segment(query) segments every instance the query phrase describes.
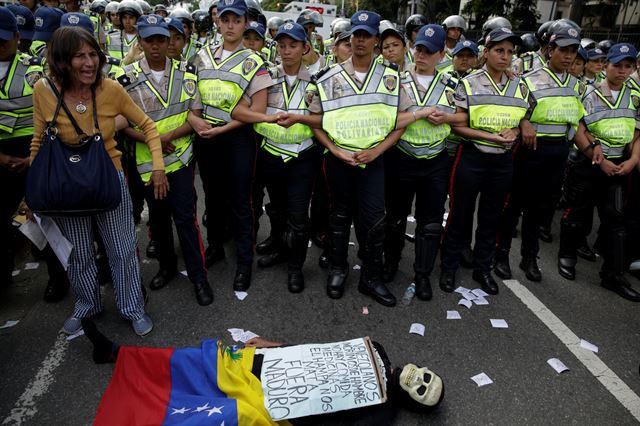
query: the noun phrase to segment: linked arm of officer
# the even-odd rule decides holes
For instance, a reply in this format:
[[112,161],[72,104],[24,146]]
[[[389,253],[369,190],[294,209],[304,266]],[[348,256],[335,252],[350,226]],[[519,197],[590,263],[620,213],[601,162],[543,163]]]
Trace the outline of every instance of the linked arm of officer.
[[[609,175],[606,171],[611,169],[611,166],[618,167],[610,161],[605,159],[600,145],[588,131],[583,121],[581,119],[574,140],[575,145],[592,161],[592,165],[599,165],[602,170]],[[608,163],[603,167],[602,163]]]
[[[354,153],[347,152],[339,149],[330,139],[326,133],[320,128],[312,128],[315,138],[333,155],[347,164],[353,166],[357,166],[358,163],[355,160]],[[313,113],[311,114],[318,117],[322,120],[322,114],[317,114]]]
[[312,128],[319,129],[322,127],[322,115],[308,115],[285,112],[286,113],[279,113],[278,115],[277,124],[283,127],[288,128],[295,124],[300,123],[308,126]]
[[[266,90],[263,90],[256,93],[252,99],[251,106],[247,100],[243,98],[234,109],[232,113],[232,118],[247,123],[275,123],[278,118],[278,114],[272,114],[270,115],[266,114],[267,102]],[[262,95],[263,91],[265,96]]]
[[356,152],[354,156],[355,161],[356,165],[361,164],[367,164],[373,161],[381,155],[387,150],[396,144],[406,129],[401,128],[393,131],[378,145],[372,148]]
[[191,110],[188,117],[188,122],[200,137],[210,139],[230,131],[244,126],[246,123],[234,119],[230,122],[218,127],[212,127],[211,124],[202,119],[202,110]]
[[640,132],[637,128],[634,133],[634,139],[632,143],[627,147],[630,151],[630,157],[626,160],[619,164],[619,169],[616,173],[616,175],[626,175],[632,172],[635,167],[639,164],[640,160],[640,144],[639,140],[640,136]]
[[462,115],[457,118],[465,125],[456,125],[451,129],[454,133],[467,139],[479,139],[506,145],[515,142],[520,133],[519,128],[508,129],[504,129],[497,133],[492,133],[477,129],[470,128],[468,124],[469,122],[468,114],[465,109],[458,107],[456,113]]

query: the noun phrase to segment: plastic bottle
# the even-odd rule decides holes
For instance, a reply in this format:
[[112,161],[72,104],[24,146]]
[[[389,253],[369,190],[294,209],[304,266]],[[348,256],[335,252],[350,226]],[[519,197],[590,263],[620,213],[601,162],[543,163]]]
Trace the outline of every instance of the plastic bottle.
[[404,293],[402,297],[402,304],[405,305],[409,305],[415,295],[416,288],[415,287],[415,283],[411,283],[407,288]]

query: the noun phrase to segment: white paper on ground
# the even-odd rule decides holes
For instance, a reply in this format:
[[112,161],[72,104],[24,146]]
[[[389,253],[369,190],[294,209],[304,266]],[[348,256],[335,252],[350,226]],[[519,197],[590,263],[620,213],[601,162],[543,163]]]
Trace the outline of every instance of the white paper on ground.
[[182,270],[184,271],[180,271],[180,275],[181,274],[186,277],[188,277],[188,274],[186,270]]
[[461,305],[467,307],[469,310],[473,304],[472,302],[464,298],[459,300],[458,305]]
[[367,306],[363,306],[365,307],[362,307],[362,314],[364,315],[368,315],[369,313],[368,307]]
[[405,233],[405,236],[411,239],[414,239],[415,237],[415,235],[413,234]]
[[493,328],[508,328],[508,326],[507,322],[503,319],[490,319],[491,324]]
[[35,222],[31,220],[26,220],[19,228],[20,232],[24,234],[39,250],[43,250],[47,243],[46,237],[43,232],[39,225]]
[[241,301],[243,301],[248,295],[248,293],[243,291],[235,291],[235,297]]
[[12,277],[15,277],[20,274],[21,270],[13,270],[12,273]]
[[452,320],[461,319],[461,316],[459,312],[454,310],[449,310],[448,309],[446,318]]
[[494,382],[489,378],[489,376],[484,373],[481,373],[471,377],[472,382],[473,381],[480,387],[491,384]]
[[565,371],[568,371],[569,369],[563,362],[556,358],[550,358],[547,362],[557,373],[561,373]]
[[310,239],[308,242],[308,248],[311,248],[312,246],[312,242]]
[[357,264],[353,266],[353,270],[360,270],[361,268],[361,266]]
[[490,303],[483,297],[478,297],[472,301],[477,305],[487,305]]
[[24,270],[33,270],[38,269],[39,265],[40,265],[39,262],[26,262],[24,266]]
[[478,297],[470,291],[467,292],[461,294],[463,298],[464,298],[467,300],[472,301]]
[[632,271],[640,270],[640,259],[631,263],[629,270]]
[[477,288],[470,291],[478,297],[486,297],[490,295],[485,292],[485,291],[479,288]]
[[353,246],[357,245],[354,243],[356,242],[349,241],[348,245]]
[[598,346],[595,345],[583,339],[581,339],[580,346],[585,349],[586,349],[595,353],[598,353]]
[[416,222],[416,220],[414,216],[411,215],[407,217],[407,222],[412,223]]
[[411,325],[409,333],[413,334],[417,334],[421,336],[424,336],[425,331],[425,327],[423,324],[417,323],[416,323],[411,324]]
[[0,329],[10,328],[18,324],[19,322],[19,320],[7,320],[4,325],[0,326]]
[[65,271],[68,270],[70,256],[73,246],[64,236],[54,220],[48,216],[40,216],[34,213],[34,216],[38,225],[41,229],[54,253],[59,260]]
[[470,291],[470,290],[464,287],[460,286],[453,291],[460,294],[462,294],[461,295]]
[[237,328],[231,328],[227,330],[231,333],[231,335],[232,339],[237,342],[239,341],[243,343],[245,343],[249,340],[254,337],[258,337],[258,335],[248,330],[245,331],[245,330]]
[[80,329],[79,331],[74,334],[67,336],[66,339],[68,341],[70,341],[76,338],[85,334],[83,329]]

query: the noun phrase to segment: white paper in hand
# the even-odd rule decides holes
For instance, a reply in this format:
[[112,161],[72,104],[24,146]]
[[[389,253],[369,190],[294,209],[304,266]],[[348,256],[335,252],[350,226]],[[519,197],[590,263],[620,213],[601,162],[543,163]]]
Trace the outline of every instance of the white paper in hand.
[[491,384],[494,382],[489,378],[489,376],[484,373],[480,373],[480,374],[474,376],[470,379],[472,380],[480,387]]
[[507,322],[503,319],[490,319],[491,324],[493,328],[508,328],[508,326]]
[[547,361],[547,362],[557,373],[561,373],[565,371],[568,371],[569,369],[563,362],[556,358],[552,358]]
[[447,313],[447,319],[452,320],[461,319],[461,316],[459,312],[454,310],[448,310]]
[[413,323],[410,328],[410,329],[409,333],[413,334],[417,334],[421,336],[424,336],[425,331],[425,327],[423,324],[417,323]]
[[585,349],[586,349],[595,353],[598,353],[598,346],[595,345],[583,339],[581,339],[580,346]]

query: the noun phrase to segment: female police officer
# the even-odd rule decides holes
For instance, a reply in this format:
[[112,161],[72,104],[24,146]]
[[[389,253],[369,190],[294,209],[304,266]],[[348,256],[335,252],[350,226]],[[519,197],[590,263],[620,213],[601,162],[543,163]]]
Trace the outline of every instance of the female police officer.
[[461,252],[469,242],[467,236],[471,233],[477,195],[480,194],[478,221],[474,251],[474,264],[473,279],[481,284],[484,291],[490,294],[498,294],[498,287],[490,271],[500,217],[499,213],[511,186],[513,167],[511,148],[519,135],[518,127],[527,110],[526,96],[518,78],[510,80],[504,72],[509,68],[515,45],[521,40],[506,28],[496,28],[486,37],[483,58],[486,62],[482,69],[464,78],[458,86],[454,99],[459,110],[468,112],[468,127],[454,127],[454,131],[465,138],[458,150],[452,173],[450,193],[450,212],[442,246],[440,287],[443,291],[452,292],[455,287],[455,273],[459,265]]

